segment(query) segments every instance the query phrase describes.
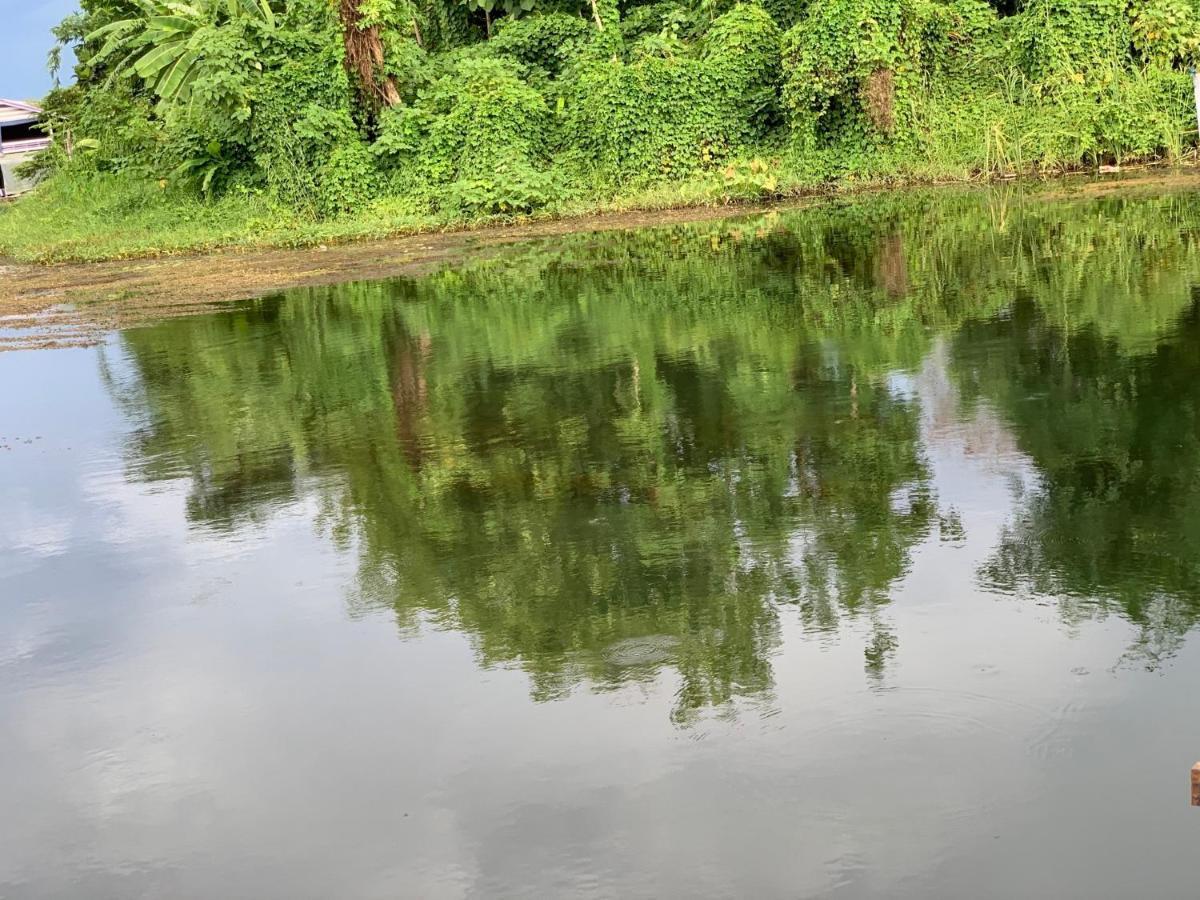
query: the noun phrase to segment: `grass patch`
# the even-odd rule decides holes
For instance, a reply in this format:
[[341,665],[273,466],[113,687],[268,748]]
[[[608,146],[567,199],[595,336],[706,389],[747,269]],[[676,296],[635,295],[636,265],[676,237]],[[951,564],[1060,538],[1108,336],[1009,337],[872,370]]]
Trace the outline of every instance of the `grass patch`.
[[[209,199],[128,174],[61,172],[18,201],[0,204],[0,257],[20,263],[43,264],[147,258],[230,249],[296,248],[396,237],[416,233],[463,229],[597,214],[787,200],[819,194],[923,184],[980,182],[996,176],[1066,173],[1066,166],[1050,170],[1020,164],[1019,150],[1003,145],[1003,162],[987,167],[951,152],[922,156],[878,154],[833,178],[790,169],[779,158],[761,157],[740,160],[681,179],[619,190],[579,192],[532,214],[500,216],[471,216],[423,211],[401,197],[381,197],[358,210],[329,218],[294,210],[261,192],[240,191]],[[1004,138],[998,132],[995,141],[998,149]]]

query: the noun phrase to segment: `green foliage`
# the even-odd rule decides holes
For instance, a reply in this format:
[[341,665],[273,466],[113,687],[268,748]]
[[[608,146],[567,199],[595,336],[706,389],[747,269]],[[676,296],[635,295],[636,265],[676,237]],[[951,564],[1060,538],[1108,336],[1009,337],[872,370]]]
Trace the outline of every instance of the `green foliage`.
[[542,15],[503,19],[487,47],[489,52],[508,56],[527,66],[540,68],[551,77],[558,77],[575,60],[581,55],[595,34],[594,26],[579,17],[560,12],[548,12]]
[[1132,38],[1126,12],[1127,0],[1028,0],[1015,26],[1016,61],[1022,71],[1039,83],[1085,73],[1093,65],[1125,61]]
[[335,147],[319,170],[318,183],[319,208],[327,215],[336,215],[357,210],[369,203],[379,193],[380,177],[375,164],[376,159],[367,146],[355,139]]
[[748,200],[759,201],[771,199],[778,196],[780,182],[778,176],[769,164],[761,159],[756,158],[748,162],[735,162],[723,168],[720,173],[719,189],[727,200]]
[[386,111],[374,150],[392,168],[394,179],[425,197],[435,209],[453,208],[470,215],[527,212],[552,202],[559,192],[554,179],[545,172],[550,114],[543,96],[522,80],[520,65],[505,57],[489,58],[465,56],[431,87],[421,93],[415,105]]
[[489,17],[496,12],[502,12],[512,16],[530,12],[536,7],[536,0],[460,0],[469,10],[482,12]]
[[290,10],[282,21],[262,76],[255,85],[253,110],[247,142],[253,164],[252,171],[280,201],[299,211],[317,212],[318,172],[334,148],[357,141],[360,135],[349,77],[344,67],[337,23],[329,7]]
[[[134,173],[204,194],[261,190],[305,221],[370,209],[406,209],[439,222],[574,209],[641,196],[654,204],[760,198],[796,193],[830,181],[969,178],[1043,172],[1143,158],[1181,159],[1196,139],[1185,74],[1200,50],[1200,9],[1190,0],[1030,0],[1023,4],[977,0],[671,0],[622,6],[614,0],[479,5],[450,0],[199,0],[84,0],[55,33],[76,54],[76,84],[47,98],[47,120],[61,140],[34,164],[39,173]],[[347,182],[356,172],[368,179],[357,189]],[[377,158],[368,168],[362,147]]]
[[[951,78],[964,70],[987,60],[986,45],[994,30],[995,14],[984,3],[968,0],[945,4],[927,0],[813,0],[802,19],[784,36],[785,85],[782,94],[792,127],[791,141],[798,152],[814,152],[827,141],[867,146],[893,143],[912,144],[919,127],[918,104],[933,80]],[[973,73],[986,78],[987,71]]]
[[777,26],[760,6],[740,4],[718,19],[701,45],[682,56],[645,55],[629,63],[617,59],[597,60],[581,68],[567,100],[563,136],[564,146],[609,179],[629,181],[678,176],[723,159],[731,150],[763,135],[775,112],[779,65]]
[[1130,25],[1134,47],[1144,61],[1161,66],[1194,64],[1200,49],[1200,17],[1196,5],[1188,0],[1141,0],[1130,5]]
[[204,94],[233,116],[248,119],[249,111],[241,67],[262,67],[254,51],[254,34],[268,33],[275,28],[275,16],[267,0],[195,0],[191,4],[166,0],[140,0],[137,16],[107,23],[84,36],[85,43],[102,45],[89,61],[94,66],[114,59],[114,75],[137,78],[146,83],[166,108],[189,101],[194,93]]
[[1017,22],[1015,33],[1019,64],[1030,77],[1039,82],[1047,82],[1056,77],[1087,77],[1094,65],[1142,63],[1163,66],[1191,64],[1200,48],[1200,10],[1189,0],[1029,0]]
[[[103,90],[86,90],[81,84],[53,90],[43,102],[46,124],[61,139],[36,161],[37,167],[46,175],[65,167],[70,162],[80,169],[111,173],[136,172],[144,177],[153,177],[158,168],[154,161],[165,135],[163,125],[153,115],[150,100],[133,92],[130,83],[120,81]],[[69,158],[68,154],[81,144],[89,148],[89,152]]]
[[1191,80],[1183,73],[1157,68],[1129,73],[1112,72],[1112,77],[1086,82],[1071,82],[1057,91],[1051,103],[1059,123],[1060,144],[1049,151],[1062,160],[1085,159],[1096,162],[1148,157],[1161,153],[1175,158],[1181,153],[1184,129],[1194,126],[1194,109],[1191,103]]
[[556,173],[534,169],[526,160],[498,160],[490,170],[484,170],[475,175],[464,174],[447,187],[445,197],[441,204],[442,208],[458,211],[468,216],[487,216],[527,214],[564,199],[565,191]]
[[760,5],[739,2],[728,12],[716,19],[701,41],[699,52],[705,67],[715,75],[718,81],[718,90],[727,96],[725,114],[731,118],[739,113],[745,121],[729,135],[733,141],[740,142],[762,137],[779,120],[779,90],[782,76],[780,50],[781,33],[775,23]]

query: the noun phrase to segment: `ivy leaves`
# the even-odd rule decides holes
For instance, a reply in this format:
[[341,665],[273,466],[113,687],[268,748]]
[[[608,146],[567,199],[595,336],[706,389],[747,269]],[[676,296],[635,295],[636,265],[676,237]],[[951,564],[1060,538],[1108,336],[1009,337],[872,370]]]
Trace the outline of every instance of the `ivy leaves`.
[[498,10],[510,15],[532,12],[536,7],[536,0],[462,0],[469,10],[480,11],[490,14]]

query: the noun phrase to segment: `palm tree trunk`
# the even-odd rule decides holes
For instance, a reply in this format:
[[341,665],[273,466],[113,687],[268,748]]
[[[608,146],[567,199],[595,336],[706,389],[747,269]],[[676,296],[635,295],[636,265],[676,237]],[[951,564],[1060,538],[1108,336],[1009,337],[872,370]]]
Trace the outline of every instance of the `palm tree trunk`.
[[345,63],[352,76],[357,78],[359,90],[370,106],[377,109],[381,105],[394,106],[400,103],[401,99],[394,79],[384,72],[384,51],[377,24],[364,28],[358,0],[340,0],[339,8],[346,54]]

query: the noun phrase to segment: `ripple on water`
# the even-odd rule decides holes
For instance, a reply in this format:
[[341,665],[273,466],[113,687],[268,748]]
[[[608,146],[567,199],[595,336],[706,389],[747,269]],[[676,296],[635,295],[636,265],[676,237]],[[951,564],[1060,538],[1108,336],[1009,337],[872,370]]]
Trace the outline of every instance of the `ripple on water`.
[[677,637],[670,635],[650,635],[624,639],[609,646],[604,652],[605,659],[611,664],[622,667],[650,666],[667,663],[674,659],[680,642]]

